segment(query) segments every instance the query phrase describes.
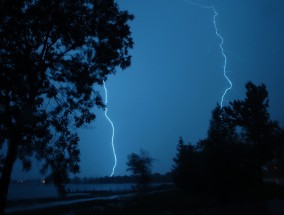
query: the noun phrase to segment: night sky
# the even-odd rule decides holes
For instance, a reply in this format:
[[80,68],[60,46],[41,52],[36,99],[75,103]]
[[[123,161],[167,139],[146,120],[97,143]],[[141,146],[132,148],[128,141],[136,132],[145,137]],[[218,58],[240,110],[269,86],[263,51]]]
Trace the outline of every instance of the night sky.
[[[223,75],[223,68],[224,60],[219,46],[221,41],[215,34],[213,19],[214,14],[212,9],[203,9],[184,0],[117,0],[120,8],[134,14],[135,18],[130,24],[135,44],[132,54],[133,58],[131,67],[124,71],[117,71],[116,75],[110,76],[106,83],[108,91],[108,114],[115,126],[115,145],[118,162],[114,175],[127,175],[126,169],[127,155],[133,152],[138,152],[141,148],[147,151],[155,160],[153,164],[153,172],[166,173],[172,169],[172,160],[175,155],[179,136],[183,137],[186,142],[195,143],[200,139],[205,138],[212,111],[220,101],[222,95],[228,84]],[[216,21],[219,33],[224,39],[224,51],[227,57],[227,74],[233,83],[233,87],[225,97],[224,106],[235,99],[243,99],[245,94],[245,83],[251,81],[256,84],[265,83],[269,92],[271,118],[280,122],[284,127],[284,82],[284,0],[204,0],[195,2],[203,5],[214,6],[218,14]],[[103,110],[97,110],[97,120],[88,128],[80,129],[81,167],[80,177],[110,176],[114,161],[111,145],[111,126],[105,117]],[[17,164],[14,170],[13,178],[26,177],[33,177],[37,175],[34,170],[29,173],[21,174],[21,167]],[[36,162],[35,169],[40,166]],[[102,87],[102,97],[104,92]]]

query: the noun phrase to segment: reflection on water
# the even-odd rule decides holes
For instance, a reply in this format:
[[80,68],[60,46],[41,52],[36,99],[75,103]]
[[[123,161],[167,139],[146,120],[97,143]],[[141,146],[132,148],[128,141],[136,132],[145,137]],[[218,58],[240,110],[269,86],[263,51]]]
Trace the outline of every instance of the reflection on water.
[[[8,199],[10,200],[23,199],[38,198],[57,197],[57,193],[56,188],[55,186],[51,184],[33,183],[12,183],[9,188]],[[126,184],[68,184],[67,186],[67,190],[72,193],[77,192],[82,192],[105,191],[121,191],[130,190],[134,184],[128,183]]]

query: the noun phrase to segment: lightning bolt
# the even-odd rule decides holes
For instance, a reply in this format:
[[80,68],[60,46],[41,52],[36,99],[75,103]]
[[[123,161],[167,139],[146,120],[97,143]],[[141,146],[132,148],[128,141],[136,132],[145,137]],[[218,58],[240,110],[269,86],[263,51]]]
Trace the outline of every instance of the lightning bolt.
[[203,9],[209,9],[213,10],[214,15],[213,18],[213,22],[216,36],[221,40],[219,41],[221,41],[219,45],[222,55],[224,59],[223,70],[223,74],[225,78],[229,85],[224,91],[221,97],[220,105],[220,109],[224,108],[223,107],[223,105],[224,99],[227,93],[233,86],[232,82],[231,81],[227,75],[227,57],[224,51],[223,45],[224,43],[224,39],[219,32],[217,27],[216,20],[217,15],[218,17],[218,13],[216,10],[214,6],[207,6],[203,5],[193,2],[186,1],[186,2],[199,7]]
[[[112,129],[112,133],[111,142],[112,148],[114,159],[114,163],[111,174],[110,176],[112,177],[114,173],[117,163],[117,159],[114,143],[114,138],[115,130],[114,125],[112,121],[109,117],[107,113],[109,108],[105,107],[105,111],[104,112],[105,116],[111,125]],[[108,100],[108,93],[105,82],[103,82],[103,85],[105,93],[105,106],[107,106]]]

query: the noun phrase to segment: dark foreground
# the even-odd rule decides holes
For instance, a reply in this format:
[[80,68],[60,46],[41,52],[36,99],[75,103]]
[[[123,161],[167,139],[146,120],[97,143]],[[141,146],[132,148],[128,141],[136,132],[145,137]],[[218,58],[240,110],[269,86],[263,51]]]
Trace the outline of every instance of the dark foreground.
[[[93,194],[69,197],[60,201],[53,199],[27,200],[23,202],[10,202],[7,211],[11,214],[23,215],[32,214],[36,214],[49,215],[53,214],[62,215],[89,215],[93,214],[108,215],[126,215],[131,214],[140,215],[193,215],[197,214],[202,215],[255,215],[284,215],[284,186],[267,185],[257,189],[238,192],[226,198],[221,201],[214,193],[205,193],[192,195],[186,192],[175,189],[169,189],[140,193],[127,193],[115,195],[109,193],[102,196],[97,196]],[[27,208],[29,206],[47,205],[51,205],[47,207]],[[9,209],[23,207],[23,209],[15,211]],[[55,204],[60,202],[63,204]]]

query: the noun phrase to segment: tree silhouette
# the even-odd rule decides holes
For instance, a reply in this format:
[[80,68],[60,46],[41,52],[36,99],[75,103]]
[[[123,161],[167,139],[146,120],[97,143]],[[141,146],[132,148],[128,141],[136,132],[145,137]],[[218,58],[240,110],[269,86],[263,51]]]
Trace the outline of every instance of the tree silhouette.
[[[0,185],[0,191],[1,213],[3,213],[12,169],[16,159],[20,159],[23,164],[23,168],[27,170],[31,167],[31,158],[34,157],[39,160],[44,160],[43,172],[50,169],[54,177],[54,182],[60,191],[64,191],[63,185],[67,179],[69,171],[75,173],[79,171],[79,154],[78,143],[79,139],[75,129],[92,122],[96,117],[92,111],[94,107],[105,107],[98,92],[92,90],[95,84],[102,85],[108,75],[114,73],[117,67],[124,69],[130,65],[131,57],[127,51],[133,46],[130,29],[127,22],[134,17],[127,12],[119,10],[118,5],[112,0],[83,0],[73,1],[63,0],[59,1],[53,0],[25,0],[23,1],[1,1],[0,14],[0,56],[1,62],[0,71],[0,140],[1,154],[5,157],[2,166]],[[6,144],[7,152],[3,151]]]
[[209,126],[207,138],[206,138],[198,143],[198,148],[201,150],[206,161],[206,176],[210,182],[205,185],[210,190],[216,190],[222,200],[229,197],[232,192],[241,188],[245,188],[255,184],[256,173],[255,169],[256,169],[255,161],[251,156],[251,149],[250,145],[242,143],[240,138],[233,123],[231,121],[228,114],[218,106],[212,111],[212,118]]
[[174,183],[180,188],[186,190],[190,190],[190,192],[200,192],[204,188],[206,169],[205,160],[203,155],[201,151],[200,151],[194,146],[190,144],[185,144],[181,136],[177,146],[177,152],[176,157],[172,160],[174,161],[172,173]]
[[219,195],[220,200],[226,200],[236,191],[242,189],[252,188],[261,184],[263,179],[262,174],[263,167],[267,164],[267,167],[276,177],[281,174],[283,166],[283,138],[284,131],[280,127],[277,122],[270,120],[268,109],[268,94],[264,85],[256,86],[250,82],[246,85],[247,91],[247,97],[243,100],[239,100],[233,101],[228,107],[220,108],[219,104],[212,112],[212,117],[210,121],[207,137],[201,140],[194,146],[185,144],[181,137],[177,146],[177,153],[174,159],[173,172],[173,177],[174,181],[178,187],[195,192],[211,192]]
[[139,154],[133,153],[129,154],[128,156],[127,167],[128,165],[127,171],[131,171],[133,176],[137,178],[137,185],[140,190],[145,190],[147,189],[149,184],[151,181],[152,166],[153,160],[147,152],[143,150],[141,150]]
[[259,180],[262,181],[261,168],[268,162],[275,158],[277,154],[283,141],[282,130],[277,122],[271,120],[268,110],[269,104],[268,96],[268,92],[264,84],[257,86],[250,82],[246,83],[246,98],[243,100],[236,100],[231,102],[229,106],[225,108],[226,113],[229,115],[230,119],[235,126],[241,128],[242,138],[244,143],[249,144],[252,148],[252,157],[255,157],[258,164]]
[[172,173],[173,177],[173,181],[174,181],[176,185],[182,188],[186,188],[189,186],[189,182],[190,172],[189,168],[188,168],[190,164],[190,152],[193,152],[193,147],[188,146],[190,145],[185,145],[182,137],[180,137],[177,146],[177,152],[176,157],[172,160],[174,161]]

